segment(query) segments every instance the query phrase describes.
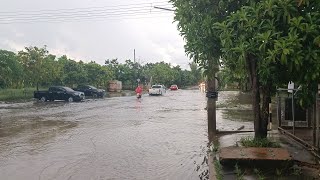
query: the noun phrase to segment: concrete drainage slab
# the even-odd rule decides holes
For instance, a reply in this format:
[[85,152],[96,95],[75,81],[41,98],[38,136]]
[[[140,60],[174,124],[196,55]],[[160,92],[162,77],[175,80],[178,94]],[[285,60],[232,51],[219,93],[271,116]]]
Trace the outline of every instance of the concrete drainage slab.
[[231,164],[229,165],[240,164],[244,164],[256,166],[288,166],[291,162],[292,164],[292,158],[287,150],[288,149],[280,148],[271,148],[249,147],[248,148],[242,147],[223,147],[225,148],[221,148],[218,156],[221,164],[226,165]]

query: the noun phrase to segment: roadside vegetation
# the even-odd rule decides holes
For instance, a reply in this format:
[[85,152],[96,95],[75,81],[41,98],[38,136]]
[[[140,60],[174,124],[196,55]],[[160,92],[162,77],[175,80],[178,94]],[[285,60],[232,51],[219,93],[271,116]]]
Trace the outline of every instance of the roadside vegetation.
[[320,77],[319,49],[320,43],[320,5],[319,1],[301,0],[269,0],[265,1],[241,0],[231,0],[227,1],[223,0],[170,0],[173,4],[175,8],[175,20],[178,24],[178,29],[185,40],[185,49],[190,58],[200,65],[208,79],[212,79],[219,70],[219,65],[221,70],[220,74],[221,84],[231,81],[236,81],[238,85],[245,89],[251,89],[253,101],[252,104],[254,110],[255,138],[262,138],[267,136],[268,105],[271,97],[276,91],[276,87],[285,87],[289,81],[293,81],[297,85],[302,85],[298,95],[299,103],[305,107],[311,106],[314,101],[314,96],[317,91],[317,87]]
[[36,88],[24,88],[20,89],[0,89],[0,101],[15,101],[28,100],[32,98],[33,98],[33,92],[34,92]]
[[220,160],[215,159],[213,163],[214,163],[214,164],[216,175],[217,180],[223,180],[223,169],[221,168],[223,168],[220,162],[218,161]]
[[279,143],[280,142],[273,141],[268,138],[262,138],[246,137],[242,137],[240,140],[240,144],[245,147],[266,147],[277,148],[281,147]]
[[257,168],[257,167],[250,168],[236,164],[233,169],[234,175],[234,179],[240,180],[249,179],[265,180],[266,179],[313,179],[313,178],[302,174],[302,171],[300,167],[295,165],[291,168],[287,167],[284,167],[280,169],[278,168],[266,167],[262,168],[262,167]]
[[6,100],[25,99],[32,97],[32,92],[40,87],[48,87],[54,85],[61,85],[68,86],[72,88],[80,84],[89,84],[103,89],[107,89],[110,80],[117,80],[122,81],[123,89],[133,90],[137,84],[137,78],[143,84],[150,83],[157,83],[169,86],[176,83],[180,88],[197,85],[202,79],[201,71],[195,63],[190,63],[190,70],[185,70],[178,66],[174,66],[169,63],[162,62],[141,64],[130,60],[126,60],[121,64],[118,59],[105,60],[104,64],[99,64],[94,61],[85,62],[81,60],[71,59],[65,55],[58,57],[54,54],[50,54],[46,46],[40,48],[31,46],[22,50],[17,53],[5,50],[0,50],[0,101]]

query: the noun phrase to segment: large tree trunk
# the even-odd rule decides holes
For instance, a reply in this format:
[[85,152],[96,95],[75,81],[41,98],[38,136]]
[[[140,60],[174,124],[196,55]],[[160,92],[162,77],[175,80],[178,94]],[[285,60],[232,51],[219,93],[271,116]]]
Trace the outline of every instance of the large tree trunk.
[[261,122],[260,127],[261,137],[263,138],[267,137],[267,128],[269,117],[269,103],[271,103],[271,89],[270,82],[268,83],[262,87],[262,94],[263,96],[261,114]]
[[260,93],[259,86],[260,86],[258,74],[257,69],[257,63],[256,59],[254,55],[249,54],[247,58],[247,67],[249,72],[251,85],[252,89],[252,103],[254,118],[254,126],[255,138],[261,138],[266,137],[265,133],[262,132],[262,125],[260,109]]

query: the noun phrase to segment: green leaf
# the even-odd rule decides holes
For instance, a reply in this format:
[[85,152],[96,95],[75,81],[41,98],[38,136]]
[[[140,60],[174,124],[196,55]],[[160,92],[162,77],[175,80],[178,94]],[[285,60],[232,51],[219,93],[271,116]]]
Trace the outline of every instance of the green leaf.
[[291,52],[287,49],[283,49],[283,54],[285,55],[287,55]]
[[320,47],[320,35],[318,36],[314,39],[313,43]]

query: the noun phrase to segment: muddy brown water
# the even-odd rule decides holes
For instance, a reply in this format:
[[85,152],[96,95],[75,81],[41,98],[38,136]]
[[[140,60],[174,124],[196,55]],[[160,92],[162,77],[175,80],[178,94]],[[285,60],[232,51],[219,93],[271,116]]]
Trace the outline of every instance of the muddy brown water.
[[[0,104],[0,169],[1,179],[13,180],[38,179],[73,179],[77,180],[100,179],[208,179],[207,153],[208,147],[206,111],[206,100],[205,95],[197,90],[180,90],[178,91],[169,91],[163,96],[152,96],[144,95],[140,102],[133,96],[117,97],[91,100],[89,99],[78,103],[56,102],[28,102],[24,103]],[[251,110],[246,101],[238,102],[239,97],[244,96],[236,92],[220,92],[219,97],[217,115],[217,128],[223,130],[234,130],[244,125],[245,129],[252,129],[253,125],[248,116]],[[237,118],[239,114],[243,114],[242,119]],[[231,105],[228,109],[225,104]]]

